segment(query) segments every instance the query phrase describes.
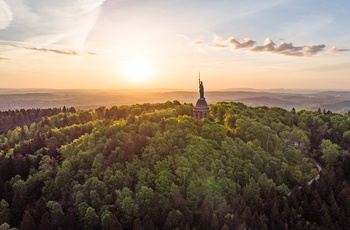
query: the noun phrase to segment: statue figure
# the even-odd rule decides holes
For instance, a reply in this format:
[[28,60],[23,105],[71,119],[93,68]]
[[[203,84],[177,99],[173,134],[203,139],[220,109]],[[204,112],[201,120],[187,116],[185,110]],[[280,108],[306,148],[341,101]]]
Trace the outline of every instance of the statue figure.
[[203,83],[200,79],[199,77],[199,88],[200,98],[204,98],[204,88]]

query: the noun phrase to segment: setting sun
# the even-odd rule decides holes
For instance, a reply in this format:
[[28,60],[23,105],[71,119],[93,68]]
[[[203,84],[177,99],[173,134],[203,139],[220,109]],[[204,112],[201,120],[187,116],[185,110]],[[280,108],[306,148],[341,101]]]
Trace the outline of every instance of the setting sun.
[[135,58],[128,60],[125,64],[125,73],[127,78],[131,81],[138,82],[142,82],[147,80],[150,76],[152,71],[152,67],[150,62],[144,59],[140,58]]

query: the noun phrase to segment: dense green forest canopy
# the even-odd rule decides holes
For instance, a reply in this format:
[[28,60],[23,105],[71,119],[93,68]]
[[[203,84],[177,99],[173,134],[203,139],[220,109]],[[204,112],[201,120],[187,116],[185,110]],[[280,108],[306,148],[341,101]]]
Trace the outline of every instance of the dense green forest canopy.
[[211,105],[210,120],[197,120],[192,117],[193,104],[169,102],[154,104],[140,104],[107,108],[103,107],[92,110],[79,110],[69,108],[6,111],[0,113],[0,229],[208,229],[350,229],[350,159],[349,155],[350,139],[350,115],[316,111],[289,111],[275,107],[248,107],[241,103],[219,103]]

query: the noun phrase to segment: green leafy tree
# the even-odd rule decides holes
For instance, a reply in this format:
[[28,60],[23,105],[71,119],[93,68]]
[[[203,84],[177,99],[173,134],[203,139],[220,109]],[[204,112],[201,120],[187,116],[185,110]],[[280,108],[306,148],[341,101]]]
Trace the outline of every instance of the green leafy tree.
[[112,213],[110,211],[106,210],[101,214],[101,229],[106,230],[108,230],[109,229],[112,222]]
[[84,216],[84,229],[87,230],[92,230],[97,229],[97,228],[99,224],[99,218],[97,214],[96,213],[95,209],[91,207],[88,207]]
[[199,207],[200,202],[203,198],[203,189],[201,183],[198,181],[192,180],[187,188],[187,193],[186,191],[187,197],[188,207],[193,210],[194,210]]
[[178,210],[171,210],[168,215],[165,222],[164,227],[164,229],[173,229],[180,228],[178,229],[184,228],[185,223],[184,222],[184,218],[182,213]]
[[139,209],[140,213],[144,214],[143,215],[147,213],[147,211],[151,206],[153,202],[154,198],[154,191],[150,188],[146,186],[141,186],[138,190],[136,194],[135,200]]
[[6,200],[2,199],[0,202],[0,224],[2,224],[6,222],[7,223],[9,223],[10,211],[11,211],[9,205]]
[[64,213],[60,204],[59,204],[55,201],[48,201],[47,204],[47,206],[49,210],[51,215],[50,214],[51,225],[55,227],[57,227],[62,223],[64,215]]
[[333,143],[329,140],[322,140],[321,144],[320,145],[320,150],[322,154],[321,158],[323,159],[327,167],[330,168],[336,166],[339,160],[340,153],[341,147],[336,144]]
[[5,222],[6,223],[1,224],[0,226],[0,230],[10,230],[11,228],[9,224]]
[[132,192],[129,188],[125,187],[121,190],[116,190],[116,195],[117,199],[116,200],[116,204],[120,209],[122,212],[124,219],[120,221],[122,221],[122,223],[127,224],[132,224],[134,219],[138,214],[138,207],[135,201],[132,196],[134,196]]

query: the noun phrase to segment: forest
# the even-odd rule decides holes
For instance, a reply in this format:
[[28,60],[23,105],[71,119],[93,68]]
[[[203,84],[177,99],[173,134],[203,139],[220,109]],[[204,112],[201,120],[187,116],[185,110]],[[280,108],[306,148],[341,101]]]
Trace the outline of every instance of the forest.
[[333,113],[329,111],[286,110],[278,107],[250,107],[238,102],[222,102],[210,105],[210,119],[198,120],[192,117],[193,105],[176,101],[162,103],[107,107],[85,110],[66,108],[9,110],[0,112],[0,230],[17,229],[53,229],[130,229],[134,230],[171,229],[209,229],[213,230],[248,229],[350,229],[350,154],[350,118],[348,114]]

